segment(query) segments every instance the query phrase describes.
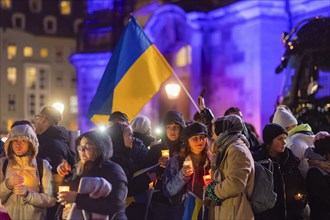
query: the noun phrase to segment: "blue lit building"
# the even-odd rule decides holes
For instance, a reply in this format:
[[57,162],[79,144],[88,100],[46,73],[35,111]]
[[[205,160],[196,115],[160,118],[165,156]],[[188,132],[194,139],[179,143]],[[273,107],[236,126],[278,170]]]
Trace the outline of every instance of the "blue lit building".
[[[302,19],[315,16],[330,16],[330,4],[328,0],[306,0],[296,1],[290,0],[272,1],[254,0],[252,1],[228,1],[226,5],[212,5],[217,7],[202,8],[192,7],[194,1],[175,1],[175,4],[166,3],[161,5],[155,2],[149,3],[135,9],[133,14],[144,28],[147,34],[166,58],[189,91],[195,100],[204,87],[206,91],[205,98],[207,106],[211,108],[216,116],[221,116],[228,107],[235,106],[241,108],[244,120],[253,124],[259,132],[273,112],[277,97],[281,92],[285,75],[275,75],[275,69],[279,62],[284,50],[281,40],[281,33],[289,30]],[[85,116],[90,102],[95,92],[106,65],[111,55],[111,51],[115,44],[133,7],[129,1],[107,1],[87,0],[88,14],[78,45],[78,53],[71,56],[71,62],[76,66],[79,107],[79,126],[83,131],[95,126]],[[196,111],[186,95],[182,92],[177,100],[167,100],[163,87],[144,109],[143,113],[151,117],[154,121],[158,121],[167,110],[174,109],[182,112],[188,121]]]

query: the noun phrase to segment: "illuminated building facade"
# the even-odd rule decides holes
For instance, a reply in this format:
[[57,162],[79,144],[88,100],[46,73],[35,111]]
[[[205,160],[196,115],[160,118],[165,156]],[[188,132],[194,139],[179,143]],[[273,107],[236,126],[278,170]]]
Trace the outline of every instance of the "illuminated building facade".
[[[221,116],[227,108],[233,106],[240,107],[243,113],[244,120],[255,125],[258,132],[267,123],[274,110],[276,100],[281,91],[283,75],[275,75],[275,69],[278,64],[284,49],[281,43],[281,35],[283,31],[288,31],[302,19],[315,16],[329,16],[329,2],[308,0],[296,1],[285,0],[281,1],[268,1],[256,0],[254,1],[228,1],[228,4],[218,8],[198,8],[197,1],[174,1],[176,4],[160,4],[153,1],[136,8],[133,14],[144,28],[150,38],[166,58],[192,95],[195,100],[203,88],[207,89],[205,96],[207,106],[211,108],[216,116]],[[71,57],[71,62],[75,65],[77,70],[79,105],[80,114],[79,119],[81,129],[86,130],[94,126],[85,116],[100,79],[111,54],[108,50],[93,50],[83,49]],[[167,100],[163,87],[159,92],[141,112],[158,121],[167,110],[174,109],[183,112],[186,119],[191,119],[196,110],[189,101],[186,95],[181,92],[177,100]],[[98,14],[110,14],[118,11],[114,3],[119,1],[103,1],[102,6],[97,0],[88,0],[88,13],[90,17],[96,18]],[[106,31],[111,32],[114,24],[101,22],[100,29],[94,22],[94,28],[89,30],[90,35],[99,41],[109,39],[115,40],[118,33],[107,36]],[[129,11],[128,2],[121,18],[127,18],[128,14],[125,14],[125,10]],[[210,2],[221,2],[219,1],[206,1]],[[107,46],[113,47],[113,43]],[[169,78],[169,82],[175,80]]]

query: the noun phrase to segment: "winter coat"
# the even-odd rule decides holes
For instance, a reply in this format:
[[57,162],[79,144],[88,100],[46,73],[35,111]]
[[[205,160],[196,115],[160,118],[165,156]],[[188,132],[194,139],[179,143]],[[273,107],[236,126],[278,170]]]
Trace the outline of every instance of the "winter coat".
[[148,149],[147,148],[144,144],[140,139],[135,137],[134,139],[132,148],[131,153],[131,157],[134,162],[136,165],[138,169],[140,169],[144,168],[145,163],[145,159],[148,153]]
[[74,191],[78,191],[79,182],[82,177],[101,177],[108,181],[112,187],[112,190],[108,196],[96,199],[89,196],[89,194],[84,194],[78,193],[75,203],[77,208],[92,213],[97,213],[103,215],[108,215],[109,219],[124,220],[128,219],[125,213],[125,203],[128,190],[127,189],[127,179],[122,167],[108,159],[112,158],[113,152],[111,138],[107,135],[94,130],[85,133],[78,137],[76,141],[76,145],[79,145],[80,140],[84,137],[89,139],[101,153],[99,157],[93,161],[88,161],[83,164],[83,172],[79,176],[76,172],[72,178],[68,180],[68,185],[70,186],[70,190]]
[[71,164],[70,165],[75,165],[70,163],[70,155],[71,157],[73,153],[69,148],[70,138],[69,133],[64,127],[56,126],[52,125],[43,133],[37,136],[40,144],[38,156],[39,158],[48,160],[49,162],[52,167],[52,171],[54,174],[58,174],[56,170],[58,166],[62,161],[63,158]]
[[[43,160],[43,174],[39,174],[37,168],[36,155],[38,152],[38,141],[34,132],[30,126],[26,125],[18,125],[18,126],[13,127],[5,144],[6,157],[9,158],[14,158],[15,162],[11,159],[7,159],[8,163],[5,174],[7,176],[3,176],[2,168],[6,158],[1,158],[0,161],[0,199],[6,210],[12,219],[46,219],[46,208],[54,206],[57,200],[52,195],[52,175],[49,163],[45,160]],[[19,137],[23,138],[32,143],[35,153],[31,162],[29,162],[29,156],[18,157],[14,155],[9,154],[13,151],[8,151],[9,144],[13,139]],[[24,183],[28,189],[28,193],[26,197],[14,195],[10,189],[6,186],[5,179],[15,172],[24,177]],[[40,191],[40,183],[39,175],[42,175],[42,183],[43,191]]]
[[133,136],[136,138],[140,139],[144,144],[147,148],[148,147],[154,142],[155,142],[156,139],[154,137],[138,133],[139,132],[133,132]]
[[276,220],[287,219],[302,219],[302,215],[305,204],[304,205],[305,200],[296,200],[294,196],[299,193],[305,196],[306,192],[304,184],[304,180],[298,169],[299,160],[293,153],[289,148],[285,148],[284,152],[280,154],[277,158],[274,158],[269,155],[267,150],[263,147],[261,150],[257,151],[254,155],[255,160],[258,161],[266,159],[270,159],[273,161],[274,169],[273,175],[274,179],[274,190],[277,194],[277,200],[273,208],[257,215],[255,219],[272,219]]
[[56,170],[58,166],[64,158],[73,168],[75,163],[74,161],[75,157],[73,151],[70,150],[69,145],[70,141],[70,137],[68,131],[63,127],[51,125],[43,134],[37,135],[40,145],[39,149],[38,158],[44,159],[48,160],[51,166],[53,175],[54,185],[54,190],[55,194],[58,190],[58,187],[63,184],[64,178],[57,174],[57,170]]
[[233,219],[254,219],[254,215],[248,199],[252,194],[254,185],[254,177],[255,173],[254,168],[254,162],[251,154],[248,148],[242,140],[237,140],[228,147],[227,151],[226,151],[218,169],[220,172],[222,182],[216,185],[214,191],[217,197],[222,201],[221,205],[215,207],[215,219],[224,219],[228,220]]
[[311,210],[310,217],[311,220],[329,220],[330,218],[330,175],[316,167],[311,167],[308,171],[306,179],[306,185],[308,198],[308,202]]
[[309,168],[308,160],[305,156],[305,151],[310,147],[314,147],[314,136],[309,125],[307,124],[301,124],[294,128],[288,132],[287,143],[286,147],[287,147],[292,150],[294,154],[300,161],[299,165],[299,169],[303,177],[306,178],[307,172]]
[[126,219],[125,208],[125,204],[127,193],[127,180],[126,176],[121,167],[117,164],[109,160],[104,162],[96,161],[93,163],[87,161],[84,167],[84,172],[82,176],[73,176],[73,178],[69,180],[67,184],[70,186],[70,190],[78,191],[79,182],[82,177],[101,177],[108,181],[112,185],[112,190],[110,194],[106,197],[98,198],[99,199],[92,198],[87,194],[82,194],[78,193],[77,197],[75,202],[78,209],[81,209],[93,213],[97,213],[107,215],[111,218],[116,217],[113,219]]

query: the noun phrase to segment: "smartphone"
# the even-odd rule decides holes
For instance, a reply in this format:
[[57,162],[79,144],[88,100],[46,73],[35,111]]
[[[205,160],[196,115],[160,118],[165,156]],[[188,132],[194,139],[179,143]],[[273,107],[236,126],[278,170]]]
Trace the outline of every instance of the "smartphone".
[[200,96],[204,98],[205,93],[205,89],[203,87],[202,93],[201,91]]

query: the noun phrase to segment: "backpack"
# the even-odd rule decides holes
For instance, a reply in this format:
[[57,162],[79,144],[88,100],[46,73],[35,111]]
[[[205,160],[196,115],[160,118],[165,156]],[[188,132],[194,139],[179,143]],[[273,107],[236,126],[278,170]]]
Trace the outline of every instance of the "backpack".
[[[255,177],[253,193],[249,199],[253,212],[256,214],[260,213],[269,209],[273,208],[275,204],[277,199],[277,195],[274,191],[273,169],[274,171],[273,163],[270,159],[266,159],[256,162],[254,162],[255,168]],[[268,168],[266,167],[268,164]]]
[[[40,189],[39,192],[42,193],[44,192],[42,183],[43,169],[43,160],[39,158],[36,158],[37,164],[37,176],[39,176]],[[6,173],[6,169],[8,165],[8,159],[5,159],[3,163],[2,171],[3,175],[4,177]]]

